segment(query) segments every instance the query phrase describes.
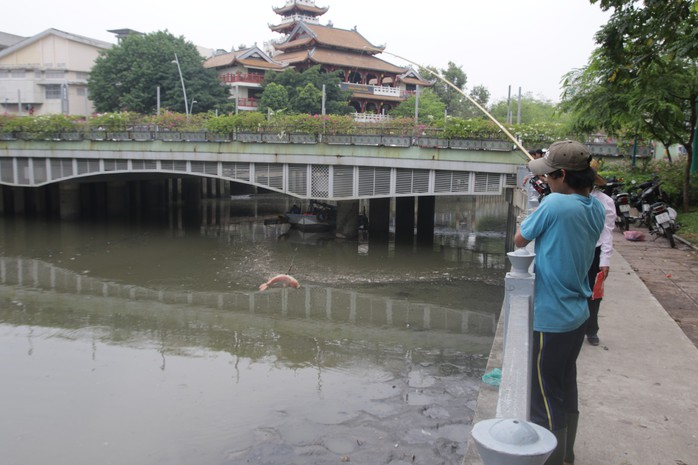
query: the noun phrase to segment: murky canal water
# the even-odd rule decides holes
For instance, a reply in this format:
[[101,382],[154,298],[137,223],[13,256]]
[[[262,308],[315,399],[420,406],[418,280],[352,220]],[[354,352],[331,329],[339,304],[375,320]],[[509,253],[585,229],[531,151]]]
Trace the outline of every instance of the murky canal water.
[[[0,218],[0,440],[1,462],[14,465],[55,464],[181,465],[382,463],[459,464],[464,454],[480,377],[484,369],[503,295],[505,205],[501,199],[450,199],[437,202],[437,233],[434,248],[420,250],[337,241],[327,235],[281,234],[280,225],[264,226],[264,215],[287,208],[286,200],[268,196],[244,198],[205,207],[217,214],[191,217],[184,213],[168,211],[144,221],[105,219],[65,223],[40,220]],[[261,293],[256,288],[269,277],[289,270],[301,282],[301,289],[274,288]]]

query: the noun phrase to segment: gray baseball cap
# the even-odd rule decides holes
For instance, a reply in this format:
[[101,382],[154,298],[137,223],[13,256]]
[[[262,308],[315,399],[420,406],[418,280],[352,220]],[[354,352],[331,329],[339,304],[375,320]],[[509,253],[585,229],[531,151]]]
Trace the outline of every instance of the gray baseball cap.
[[566,140],[556,142],[550,145],[546,154],[541,158],[529,162],[528,167],[531,172],[536,175],[542,175],[550,173],[560,169],[572,171],[582,171],[589,167],[592,157],[587,147],[579,142],[570,140]]

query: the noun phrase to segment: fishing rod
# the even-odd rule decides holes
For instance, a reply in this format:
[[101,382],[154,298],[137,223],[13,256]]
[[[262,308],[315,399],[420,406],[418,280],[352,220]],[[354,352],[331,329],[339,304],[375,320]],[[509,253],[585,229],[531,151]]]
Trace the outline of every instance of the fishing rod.
[[514,136],[493,116],[475,100],[464,92],[454,84],[446,79],[439,73],[399,55],[385,51],[380,52],[384,53],[405,61],[419,68],[427,71],[435,76],[439,79],[462,95],[477,108],[481,111],[503,131],[511,140],[516,146],[530,161],[534,159]]

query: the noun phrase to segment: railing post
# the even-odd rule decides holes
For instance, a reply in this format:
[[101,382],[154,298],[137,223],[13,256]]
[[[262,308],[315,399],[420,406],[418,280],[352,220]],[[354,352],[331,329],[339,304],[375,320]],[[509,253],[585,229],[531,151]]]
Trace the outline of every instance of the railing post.
[[533,298],[535,278],[529,271],[535,255],[524,248],[507,254],[513,269],[505,276],[505,298],[502,310],[504,321],[504,347],[502,367],[502,375],[496,413],[496,418],[480,421],[474,425],[471,435],[484,465],[542,465],[556,446],[556,440],[553,434],[545,428],[529,422],[531,373]]

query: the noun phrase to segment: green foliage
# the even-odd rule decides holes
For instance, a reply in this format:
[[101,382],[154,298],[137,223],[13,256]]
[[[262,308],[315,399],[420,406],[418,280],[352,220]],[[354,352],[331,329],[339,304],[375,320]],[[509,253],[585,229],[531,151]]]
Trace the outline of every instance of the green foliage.
[[560,123],[550,122],[537,122],[537,123],[514,125],[509,128],[510,132],[518,138],[525,147],[534,148],[541,148],[546,146],[555,141],[570,138],[584,141],[584,137],[571,136],[566,126]]
[[271,81],[265,88],[265,89],[261,96],[259,104],[259,111],[266,114],[269,110],[274,111],[287,110],[290,106],[288,91],[281,85]]
[[48,114],[50,115],[28,116],[14,116],[4,115],[0,120],[0,127],[2,132],[26,132],[37,138],[42,138],[53,137],[61,133],[80,131],[84,122],[84,118],[80,116],[67,115],[63,114]]
[[[269,86],[273,83],[282,87],[288,92],[288,106],[279,106],[278,110],[285,107],[291,114],[304,113],[321,113],[321,99],[323,84],[325,88],[325,106],[326,114],[348,114],[354,111],[348,104],[350,93],[339,89],[340,79],[337,73],[321,73],[319,65],[300,72],[290,68],[280,73],[269,73],[265,76],[264,89],[261,99],[267,102],[265,108],[259,108],[265,111],[267,107],[274,108],[277,97],[265,97],[266,92],[278,93],[278,89]],[[316,90],[311,90],[308,85],[312,86]]]
[[[652,179],[656,177],[660,179],[662,188],[669,198],[669,203],[675,207],[681,205],[684,195],[684,182],[683,178],[687,161],[685,156],[670,163],[666,160],[644,159],[633,168],[630,161],[625,160],[602,163],[599,169],[599,174],[605,178],[616,178],[622,180],[626,186],[632,186]],[[692,203],[698,202],[698,176],[692,176],[690,182],[690,199]]]
[[496,139],[506,137],[498,126],[490,120],[476,119],[448,118],[446,125],[444,126],[443,135],[449,139],[467,139],[471,138]]
[[456,116],[462,116],[462,101],[464,98],[459,91],[464,91],[467,81],[467,76],[460,65],[459,67],[454,63],[449,61],[446,69],[441,69],[440,72],[432,67],[428,68],[434,73],[424,72],[425,76],[439,75],[455,86],[458,90],[455,89],[441,79],[437,79],[432,89],[434,93],[445,106],[449,114]]
[[678,214],[677,221],[680,225],[679,235],[690,242],[695,246],[698,245],[698,210],[692,209],[691,211],[683,213],[681,212]]
[[573,112],[575,127],[587,131],[601,129],[613,135],[621,131],[635,132],[661,142],[667,147],[676,143],[683,145],[689,153],[689,163],[685,165],[684,182],[684,210],[688,209],[690,194],[690,161],[696,117],[695,105],[698,94],[698,37],[695,33],[698,28],[698,14],[693,7],[693,0],[654,1],[640,0],[590,0],[613,12],[609,20],[596,35],[597,47],[586,67],[568,73],[564,82],[563,107]]
[[209,115],[203,113],[192,115],[188,118],[185,114],[171,112],[167,111],[168,112],[163,112],[159,115],[152,115],[145,118],[144,121],[149,125],[156,126],[162,130],[179,131],[198,131],[206,126],[206,121],[209,117]]
[[123,131],[136,124],[140,123],[142,120],[142,116],[137,113],[131,112],[119,112],[113,113],[96,114],[90,117],[87,121],[89,129],[94,130],[99,129],[109,131]]
[[[203,59],[193,44],[185,41],[183,37],[175,37],[166,30],[143,35],[130,35],[110,49],[102,52],[95,62],[88,79],[88,90],[98,112],[131,111],[144,114],[154,114],[157,108],[157,88],[160,87],[160,96],[162,108],[185,113],[183,90],[181,83],[184,79],[188,104],[194,112],[205,112],[215,109],[224,109],[228,104],[228,90],[218,79],[215,71],[203,68]],[[175,54],[180,65],[182,80],[175,62]]]
[[[433,90],[429,89],[421,89],[419,96],[419,109],[418,120],[420,124],[443,124],[443,121],[446,107]],[[405,118],[414,117],[417,100],[416,95],[412,95],[404,101],[400,103],[397,107],[390,111],[390,115],[399,118]]]
[[221,134],[231,134],[235,129],[237,120],[236,115],[232,114],[226,114],[212,117],[207,119],[204,126],[205,130],[212,133]]
[[[557,106],[552,102],[548,100],[542,100],[534,96],[529,92],[521,96],[521,124],[529,124],[555,122],[565,124],[568,116],[566,114],[559,112]],[[492,115],[501,122],[508,121],[507,115],[509,111],[509,105],[507,100],[501,100],[493,104],[489,110]],[[512,97],[511,106],[512,122],[516,122],[519,102],[517,97]]]
[[304,87],[298,88],[292,103],[292,106],[296,112],[308,114],[317,114],[322,112],[322,91],[318,89],[311,83],[307,83]]

